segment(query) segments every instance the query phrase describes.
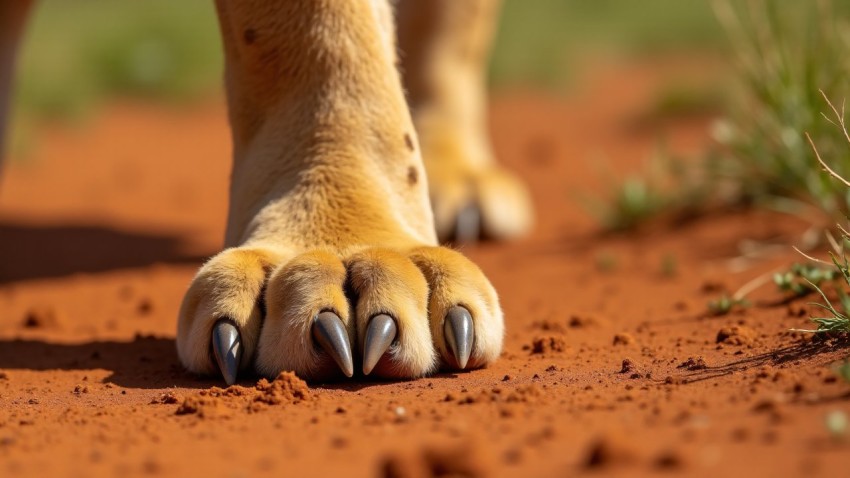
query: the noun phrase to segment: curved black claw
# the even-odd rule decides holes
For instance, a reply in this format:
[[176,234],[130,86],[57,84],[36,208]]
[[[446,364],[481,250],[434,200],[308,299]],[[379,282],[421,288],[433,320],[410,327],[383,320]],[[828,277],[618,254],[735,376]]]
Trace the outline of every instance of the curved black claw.
[[227,386],[235,384],[240,365],[243,351],[241,338],[237,325],[229,319],[220,319],[213,326],[211,338],[213,354]]
[[369,323],[365,334],[363,356],[362,370],[364,375],[369,375],[377,363],[387,350],[395,339],[397,335],[397,326],[395,321],[391,316],[384,314],[380,314],[373,317]]
[[474,336],[473,321],[471,315],[467,309],[461,306],[454,306],[447,312],[444,324],[444,333],[447,346],[452,355],[458,369],[465,369],[472,351],[472,347],[474,342]]
[[353,362],[351,348],[347,332],[341,320],[335,313],[329,311],[325,311],[318,314],[312,325],[312,336],[322,349],[326,353],[332,358],[347,377],[353,377]]
[[474,204],[469,204],[458,211],[456,219],[454,234],[454,241],[459,244],[464,244],[477,242],[481,237],[481,214],[479,208]]

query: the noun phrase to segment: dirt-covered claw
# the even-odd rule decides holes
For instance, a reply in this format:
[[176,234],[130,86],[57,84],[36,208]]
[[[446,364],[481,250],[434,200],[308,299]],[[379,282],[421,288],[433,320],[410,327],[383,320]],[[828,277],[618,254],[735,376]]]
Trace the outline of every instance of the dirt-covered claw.
[[472,317],[467,309],[461,306],[453,306],[446,314],[444,325],[444,334],[447,347],[454,362],[454,366],[458,369],[463,370],[467,364],[473,348],[474,340],[474,330]]
[[220,319],[213,327],[211,337],[211,345],[215,359],[224,379],[225,383],[229,386],[234,384],[236,380],[242,357],[242,339],[238,328],[234,322],[228,319]]
[[332,358],[347,377],[353,377],[353,362],[351,348],[347,332],[341,320],[335,313],[329,311],[325,311],[318,314],[315,319],[312,326],[312,337],[318,343],[322,350]]
[[387,314],[379,314],[372,318],[367,328],[364,341],[362,370],[364,375],[369,375],[379,360],[389,348],[392,343],[396,338],[398,329],[395,320]]

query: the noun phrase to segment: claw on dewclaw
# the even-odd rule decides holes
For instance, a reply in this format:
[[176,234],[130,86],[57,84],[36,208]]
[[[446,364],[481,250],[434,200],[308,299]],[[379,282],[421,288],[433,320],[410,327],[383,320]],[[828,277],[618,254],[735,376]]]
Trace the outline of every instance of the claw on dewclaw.
[[380,314],[373,317],[368,324],[365,336],[364,344],[362,370],[364,375],[369,375],[375,366],[396,338],[398,329],[395,321],[391,316],[384,314]]
[[352,377],[354,372],[351,348],[347,332],[341,320],[335,313],[328,311],[324,311],[317,315],[312,325],[312,336],[324,352],[332,358],[347,377]]
[[474,332],[473,323],[471,315],[467,309],[461,306],[454,306],[447,312],[444,324],[444,334],[447,346],[455,362],[456,367],[461,370],[465,368],[471,354],[474,341]]
[[227,385],[232,385],[236,382],[237,376],[241,361],[243,348],[238,327],[230,319],[221,319],[214,324],[211,338],[213,353],[218,366]]

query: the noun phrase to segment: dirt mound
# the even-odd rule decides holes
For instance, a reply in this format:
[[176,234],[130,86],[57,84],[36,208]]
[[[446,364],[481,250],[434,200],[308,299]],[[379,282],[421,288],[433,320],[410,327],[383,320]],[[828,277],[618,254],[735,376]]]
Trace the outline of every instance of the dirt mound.
[[539,337],[535,338],[532,343],[530,349],[532,354],[544,354],[565,352],[567,346],[566,341],[562,336],[554,336]]
[[736,326],[724,327],[719,330],[716,337],[716,342],[722,344],[737,346],[752,346],[755,342],[757,338],[756,332],[747,326],[737,325]]
[[[208,418],[225,415],[231,410],[242,410],[248,412],[257,412],[266,409],[268,405],[293,404],[312,399],[310,391],[306,383],[291,372],[282,372],[276,379],[271,382],[264,378],[259,380],[254,387],[246,387],[235,385],[223,389],[218,387],[214,387],[184,398],[174,413],[180,415],[194,414],[202,418]],[[176,403],[180,397],[174,394],[165,394],[159,403]]]
[[703,357],[699,356],[700,357],[690,357],[685,361],[678,365],[677,368],[684,369],[691,371],[703,370],[707,368],[707,365]]

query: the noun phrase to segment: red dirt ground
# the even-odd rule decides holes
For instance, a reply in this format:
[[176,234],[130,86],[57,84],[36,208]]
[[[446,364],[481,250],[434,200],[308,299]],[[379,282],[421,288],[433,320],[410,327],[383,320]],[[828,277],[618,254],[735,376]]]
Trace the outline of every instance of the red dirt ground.
[[222,102],[187,112],[127,104],[111,105],[83,128],[47,128],[31,158],[8,163],[0,184],[0,476],[41,476],[487,476],[652,475],[672,472],[692,476],[840,476],[850,466],[850,445],[829,435],[823,419],[832,410],[850,411],[850,385],[837,380],[827,365],[848,354],[847,343],[808,340],[788,329],[809,326],[807,299],[789,302],[767,287],[754,294],[755,307],[717,318],[706,315],[706,301],[770,269],[798,259],[788,248],[762,260],[732,262],[743,239],[795,244],[808,225],[800,219],[748,210],[713,214],[680,225],[661,221],[633,235],[604,235],[575,197],[601,188],[600,161],[608,161],[617,174],[633,171],[652,153],[662,132],[674,152],[697,152],[708,143],[707,117],[635,125],[634,119],[647,110],[655,90],[677,72],[694,70],[694,65],[642,65],[599,70],[567,97],[508,91],[493,98],[491,123],[497,155],[532,186],[540,223],[531,237],[511,244],[487,244],[463,249],[486,271],[501,294],[508,330],[503,358],[489,369],[398,383],[352,382],[308,387],[289,374],[270,383],[254,377],[223,391],[216,380],[195,377],[181,370],[174,348],[175,317],[181,297],[198,264],[221,245],[230,142]]

